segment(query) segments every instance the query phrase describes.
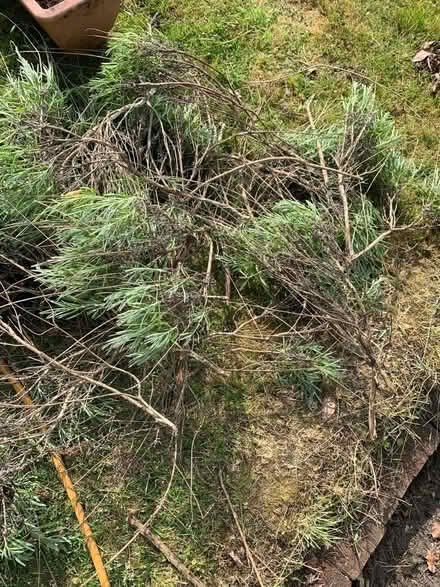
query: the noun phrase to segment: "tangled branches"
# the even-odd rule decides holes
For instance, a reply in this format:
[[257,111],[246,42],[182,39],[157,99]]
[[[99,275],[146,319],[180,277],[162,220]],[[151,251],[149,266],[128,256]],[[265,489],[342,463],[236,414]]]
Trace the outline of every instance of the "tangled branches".
[[[301,323],[310,321],[339,347],[374,365],[370,325],[379,286],[386,239],[395,231],[414,227],[398,225],[396,188],[416,172],[397,152],[395,130],[389,118],[377,111],[371,91],[357,85],[346,103],[343,124],[317,132],[309,106],[308,112],[312,133],[276,133],[263,127],[256,116],[242,105],[236,92],[208,67],[175,49],[133,37],[116,37],[100,73],[87,85],[88,105],[76,120],[68,108],[65,123],[44,120],[39,147],[46,157],[50,152],[49,169],[57,190],[69,192],[52,200],[30,220],[44,242],[37,267],[28,274],[42,287],[43,303],[38,315],[52,321],[85,319],[100,322],[93,330],[93,352],[126,356],[133,365],[152,365],[167,353],[196,352],[209,330],[212,316],[221,314],[230,298],[231,275],[237,291],[250,284],[256,297],[276,292],[281,307],[295,317],[294,335],[301,337]],[[35,92],[56,84],[50,69],[37,72]],[[28,90],[35,78],[28,77],[22,82]],[[13,86],[24,95],[19,81]]]
[[[0,202],[0,232],[1,262],[8,270],[0,295],[1,346],[13,355],[17,346],[39,364],[31,377],[39,402],[25,417],[11,398],[3,403],[9,446],[5,454],[7,472],[20,470],[24,435],[43,453],[53,442],[69,447],[80,441],[81,409],[109,420],[104,400],[118,400],[147,415],[152,428],[163,425],[177,444],[187,379],[196,371],[212,372],[224,380],[239,373],[269,374],[274,381],[289,381],[313,407],[325,385],[342,382],[348,365],[355,361],[367,365],[370,437],[376,435],[375,398],[382,370],[375,329],[380,320],[383,268],[388,239],[395,232],[420,227],[424,218],[407,225],[400,224],[398,195],[401,185],[411,181],[426,187],[426,177],[400,155],[392,121],[377,110],[371,90],[355,85],[339,126],[317,130],[308,105],[309,127],[304,133],[269,130],[240,100],[236,92],[210,68],[172,48],[138,38],[116,36],[99,75],[83,89],[87,106],[79,111],[67,92],[59,90],[52,68],[23,69],[21,77],[13,80],[4,98],[9,101],[0,118],[0,187],[5,196]],[[254,353],[245,365],[236,365],[222,346],[226,337],[234,341],[234,351]],[[244,334],[243,322],[259,323],[268,320],[267,335]],[[243,342],[253,338],[259,345],[250,351]],[[22,123],[29,132],[19,134]]]

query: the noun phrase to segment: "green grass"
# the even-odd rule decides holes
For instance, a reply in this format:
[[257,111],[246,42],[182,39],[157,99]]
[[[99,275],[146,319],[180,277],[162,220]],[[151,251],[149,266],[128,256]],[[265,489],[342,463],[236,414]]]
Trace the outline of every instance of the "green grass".
[[438,98],[431,95],[428,76],[415,72],[411,59],[423,42],[440,37],[440,18],[436,13],[434,2],[423,0],[409,3],[373,0],[367,3],[356,0],[343,0],[295,3],[280,0],[271,3],[248,0],[244,4],[223,0],[219,3],[164,0],[147,3],[126,0],[126,11],[119,20],[118,28],[123,31],[145,25],[156,11],[161,15],[161,32],[187,50],[208,61],[228,76],[252,104],[260,104],[262,117],[275,127],[295,127],[307,121],[303,103],[314,95],[314,116],[326,123],[332,123],[340,113],[340,97],[349,95],[352,79],[375,87],[379,106],[392,114],[406,142],[405,153],[415,156],[420,163],[430,166],[437,164],[439,152],[435,142],[440,130],[438,115]]
[[[335,116],[334,102],[348,92],[353,78],[376,86],[380,105],[395,116],[408,140],[408,153],[415,149],[422,160],[434,162],[437,154],[432,149],[432,142],[438,133],[437,98],[431,96],[426,77],[415,72],[410,59],[425,40],[438,38],[440,34],[440,18],[436,13],[435,4],[427,0],[409,3],[372,0],[367,3],[354,0],[322,1],[318,3],[258,2],[235,3],[224,0],[218,3],[181,2],[163,1],[147,5],[146,13],[160,12],[163,34],[199,56],[208,60],[236,82],[245,85],[260,78],[284,78],[273,83],[254,86],[253,90],[261,93],[276,117],[282,116],[286,125],[294,116],[304,121],[303,101],[314,94],[318,109],[327,109],[327,119]],[[128,14],[120,19],[120,28],[125,31],[138,16],[128,3]],[[317,71],[301,73],[307,66],[316,64]]]
[[[320,31],[309,38],[302,48],[302,55],[295,56],[306,64],[319,64],[312,79],[298,75],[302,82],[299,100],[315,95],[317,110],[323,109],[338,96],[346,94],[353,78],[372,85],[376,88],[379,104],[387,111],[391,112],[400,130],[407,140],[407,152],[416,155],[419,160],[435,165],[438,153],[433,147],[433,137],[437,136],[439,128],[438,115],[438,99],[430,95],[430,84],[426,77],[415,72],[411,60],[418,48],[427,40],[439,38],[440,32],[440,22],[433,3],[428,1],[408,2],[373,1],[366,3],[349,0],[339,0],[328,2],[324,0],[319,5],[319,12],[324,20]],[[290,66],[295,69],[301,68],[294,58]],[[334,116],[334,110],[327,109],[327,118]]]
[[184,3],[173,0],[155,0],[151,2],[135,2],[127,0],[127,13],[122,15],[118,23],[118,30],[125,31],[135,29],[139,26],[139,22],[146,23],[151,16],[158,12],[161,18],[161,33],[183,50],[196,55],[227,75],[232,83],[240,84],[248,78],[249,70],[257,55],[270,50],[271,42],[271,28],[276,19],[276,10],[254,0],[248,0],[238,3],[230,0],[214,3],[207,1],[190,0]]
[[[440,17],[436,14],[435,3],[425,0],[410,3],[406,2],[339,0],[294,4],[281,1],[269,4],[261,2],[258,9],[266,13],[264,31],[259,29],[256,43],[248,43],[242,55],[251,49],[247,70],[242,69],[242,57],[231,60],[233,54],[213,61],[233,79],[237,80],[236,71],[241,70],[239,81],[244,92],[249,92],[251,102],[264,104],[263,117],[274,124],[295,127],[307,120],[303,102],[313,96],[316,102],[312,108],[315,118],[324,123],[333,123],[340,113],[340,97],[349,95],[353,79],[370,85],[375,89],[379,106],[392,115],[405,142],[404,153],[415,157],[420,164],[432,167],[437,164],[439,155],[436,138],[440,130],[438,114],[438,97],[431,95],[428,75],[415,72],[411,59],[424,42],[440,37]],[[197,39],[185,37],[185,44],[202,57],[215,55],[216,47],[215,39],[209,38],[202,44],[198,44],[197,11],[193,11],[190,3],[184,3],[178,12],[170,11],[167,4],[164,33],[169,29],[182,30],[187,16],[192,19],[188,35],[194,34]],[[203,26],[210,26],[212,8],[204,10]],[[221,35],[225,42],[233,41],[230,27],[225,27]],[[238,38],[248,30],[245,18],[236,32]],[[225,2],[215,6],[229,16],[231,12]]]
[[[176,475],[165,506],[153,523],[153,531],[162,538],[194,573],[203,577],[216,577],[216,540],[227,531],[229,524],[222,493],[216,475],[217,468],[234,459],[234,441],[243,413],[243,393],[231,387],[225,395],[225,387],[219,386],[213,389],[210,399],[205,397],[204,421],[192,419],[200,416],[200,412],[188,413]],[[144,422],[133,413],[127,414],[123,406],[114,405],[115,417],[132,419],[130,430],[115,426],[103,445],[102,434],[99,448],[93,449],[93,427],[87,426],[87,436],[91,442],[90,453],[77,457],[64,457],[98,543],[106,560],[131,539],[133,532],[127,522],[129,512],[134,511],[138,519],[145,521],[154,509],[168,482],[170,471],[166,437],[154,440],[154,434],[145,434]],[[9,565],[6,576],[19,587],[26,585],[31,578],[56,577],[59,585],[72,585],[74,581],[86,581],[92,573],[91,561],[85,548],[72,510],[51,462],[42,460],[31,469],[32,486],[45,494],[48,504],[40,524],[55,524],[60,536],[69,536],[69,542],[59,555],[47,551],[41,552],[37,545],[38,558],[25,569]],[[112,585],[176,585],[180,577],[142,537],[109,566]],[[244,469],[236,486],[240,489],[231,491],[232,499],[240,504],[246,485],[246,475]],[[195,388],[191,391],[196,395],[199,391]],[[195,433],[198,439],[194,447]]]

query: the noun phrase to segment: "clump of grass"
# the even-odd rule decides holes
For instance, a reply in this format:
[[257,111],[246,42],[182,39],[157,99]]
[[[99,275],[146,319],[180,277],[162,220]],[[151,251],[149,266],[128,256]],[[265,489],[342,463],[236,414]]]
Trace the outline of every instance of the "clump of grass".
[[150,7],[151,14],[157,11],[161,16],[161,28],[169,40],[207,62],[220,71],[226,74],[233,84],[240,85],[247,80],[249,69],[259,53],[270,48],[271,42],[271,26],[275,21],[278,11],[275,7],[252,0],[246,0],[241,4],[226,0],[216,4],[205,1],[201,2],[191,1],[184,5],[173,0],[157,0]]
[[65,96],[58,86],[53,66],[39,61],[34,67],[18,53],[18,59],[20,66],[18,74],[8,73],[5,81],[0,87],[0,98],[2,102],[0,113],[0,190],[2,195],[0,203],[0,240],[4,254],[12,252],[16,255],[34,255],[30,248],[45,239],[34,223],[36,217],[55,188],[53,171],[45,153],[46,140],[50,141],[57,132],[58,124],[64,125],[69,113]]
[[298,529],[297,534],[299,543],[298,547],[301,552],[323,548],[327,548],[337,543],[341,538],[340,529],[341,519],[336,507],[327,500],[322,499],[315,502],[309,510],[303,512],[298,521]]
[[278,377],[279,383],[283,386],[289,386],[293,391],[293,395],[299,398],[308,409],[315,409],[321,405],[322,395],[326,385],[333,387],[339,384],[343,381],[345,374],[342,361],[330,350],[324,349],[321,345],[310,343],[303,343],[302,350],[304,356],[302,364],[299,358],[299,350],[298,346],[292,354],[297,359],[290,364],[290,370],[284,372],[280,366]]
[[17,486],[9,482],[3,485],[1,491],[1,505],[2,521],[0,525],[2,536],[2,541],[0,545],[0,564],[5,565],[13,563],[24,567],[34,557],[37,550],[60,553],[63,549],[72,546],[73,539],[61,534],[56,523],[42,523],[47,506],[34,494],[35,486],[29,481],[22,478]]
[[440,33],[440,19],[435,11],[435,7],[434,3],[418,0],[407,6],[396,6],[395,11],[395,23],[400,33],[409,34],[419,39],[423,40],[431,37],[434,31]]

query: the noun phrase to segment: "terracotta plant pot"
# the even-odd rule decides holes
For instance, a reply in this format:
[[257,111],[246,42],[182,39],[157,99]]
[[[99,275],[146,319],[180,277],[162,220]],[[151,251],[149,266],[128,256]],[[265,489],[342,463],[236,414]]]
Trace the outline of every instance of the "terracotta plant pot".
[[81,50],[94,49],[103,43],[105,39],[105,34],[111,30],[120,9],[120,0],[63,0],[49,8],[42,8],[36,0],[20,0],[23,5],[60,48],[71,50]]

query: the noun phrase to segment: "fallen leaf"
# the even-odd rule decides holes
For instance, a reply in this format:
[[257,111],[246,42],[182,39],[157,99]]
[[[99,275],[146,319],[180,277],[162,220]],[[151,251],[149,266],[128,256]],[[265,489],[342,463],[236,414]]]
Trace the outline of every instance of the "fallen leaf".
[[427,41],[429,42],[425,42],[423,46],[423,49],[428,50],[432,49],[437,43],[436,41]]
[[427,562],[427,566],[429,571],[434,574],[436,572],[436,568],[435,563],[436,563],[438,559],[438,555],[434,552],[430,550],[429,550],[426,555],[425,557]]
[[420,49],[412,59],[413,63],[421,62],[434,54],[430,51],[427,51],[423,49]]
[[234,551],[231,551],[228,553],[230,557],[237,565],[238,566],[242,567],[243,566],[243,562],[240,559],[235,553]]
[[440,538],[440,522],[438,521],[434,521],[432,525],[432,536],[435,540],[436,539]]
[[440,84],[440,75],[439,73],[435,73],[433,77],[433,81],[431,90],[434,95],[436,94]]
[[332,418],[335,414],[337,406],[337,401],[335,395],[328,394],[322,399],[321,416],[323,421],[327,421]]

